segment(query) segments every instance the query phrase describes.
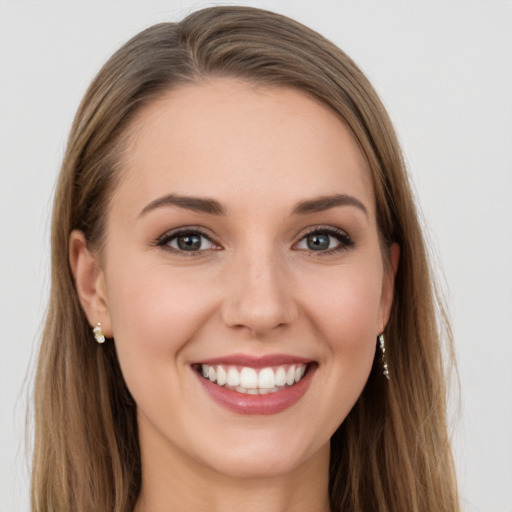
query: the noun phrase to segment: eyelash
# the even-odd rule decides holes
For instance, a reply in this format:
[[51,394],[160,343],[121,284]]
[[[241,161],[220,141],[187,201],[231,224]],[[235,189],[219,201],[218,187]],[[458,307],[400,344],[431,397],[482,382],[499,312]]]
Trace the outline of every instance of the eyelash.
[[169,245],[172,241],[177,239],[181,236],[187,235],[198,236],[205,239],[210,243],[216,246],[218,245],[210,238],[212,237],[200,228],[196,227],[189,227],[187,228],[181,228],[166,233],[156,240],[155,245],[159,246],[168,251],[181,256],[188,257],[200,256],[205,250],[190,251],[182,250],[172,247]]
[[[206,249],[195,250],[191,251],[182,250],[169,246],[171,242],[181,236],[188,235],[196,236],[198,235],[206,240],[213,245],[218,247],[209,234],[198,227],[189,227],[187,228],[181,228],[166,233],[157,239],[154,245],[161,247],[166,250],[184,257],[196,257],[201,255]],[[316,227],[309,230],[302,234],[298,242],[293,245],[297,245],[308,237],[315,234],[332,236],[339,242],[339,246],[330,249],[318,251],[310,250],[311,255],[321,256],[325,256],[341,252],[352,248],[355,244],[351,237],[344,231],[339,228],[327,227]],[[308,251],[307,249],[297,249],[299,250]]]
[[319,251],[309,250],[311,255],[320,256],[327,256],[351,249],[355,244],[351,237],[343,230],[331,226],[319,227],[315,227],[305,232],[301,237],[299,241],[296,245],[304,240],[309,236],[317,234],[332,236],[339,242],[339,246],[330,249]]

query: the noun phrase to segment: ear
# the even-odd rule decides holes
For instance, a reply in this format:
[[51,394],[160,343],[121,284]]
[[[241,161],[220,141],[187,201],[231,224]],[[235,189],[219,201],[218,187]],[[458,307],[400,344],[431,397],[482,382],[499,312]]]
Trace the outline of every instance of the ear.
[[400,248],[397,243],[393,243],[390,247],[387,257],[387,261],[384,267],[383,284],[382,289],[380,315],[380,326],[379,333],[383,332],[388,322],[391,310],[394,294],[394,287],[395,279],[399,264],[400,252]]
[[78,230],[73,230],[70,236],[69,249],[69,259],[71,268],[73,275],[78,296],[83,309],[91,326],[95,326],[100,321],[102,330],[106,337],[112,337],[111,321],[108,304],[108,300],[105,283],[104,274],[99,259],[99,255],[88,248],[84,233]]

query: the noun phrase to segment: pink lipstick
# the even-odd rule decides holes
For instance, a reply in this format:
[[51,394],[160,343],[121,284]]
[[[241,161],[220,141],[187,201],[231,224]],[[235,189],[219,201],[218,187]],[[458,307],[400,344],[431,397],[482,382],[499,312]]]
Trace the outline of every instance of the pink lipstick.
[[275,414],[292,406],[306,393],[318,365],[313,361],[304,358],[286,355],[270,355],[258,357],[242,355],[234,355],[225,357],[210,359],[195,363],[191,365],[204,389],[216,403],[238,414],[251,415],[264,415]]

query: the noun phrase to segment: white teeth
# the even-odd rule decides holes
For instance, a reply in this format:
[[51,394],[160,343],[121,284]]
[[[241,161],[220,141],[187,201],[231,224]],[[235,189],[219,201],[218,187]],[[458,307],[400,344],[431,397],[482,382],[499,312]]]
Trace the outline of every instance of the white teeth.
[[260,371],[258,378],[258,387],[261,389],[271,389],[275,387],[275,376],[273,370],[270,368],[265,368]]
[[240,384],[240,373],[234,368],[230,368],[227,373],[227,382],[228,386],[239,386]]
[[284,386],[286,383],[286,373],[285,369],[281,366],[282,367],[279,367],[275,375],[275,385],[278,386]]
[[227,374],[225,370],[222,366],[218,366],[217,369],[217,384],[220,386],[226,384],[227,380]]
[[247,367],[243,367],[240,373],[240,382],[241,386],[250,389],[256,389],[258,386],[258,375],[255,369]]
[[291,384],[292,386],[295,381],[295,365],[291,365],[293,366],[290,366],[286,374],[286,384],[290,386]]
[[303,377],[306,371],[306,364],[299,364],[285,365],[277,367],[267,367],[259,369],[248,367],[242,367],[218,365],[210,365],[202,364],[200,370],[203,377],[220,386],[225,386],[231,389],[242,393],[251,394],[265,394],[278,391],[286,386],[291,386],[300,381]]

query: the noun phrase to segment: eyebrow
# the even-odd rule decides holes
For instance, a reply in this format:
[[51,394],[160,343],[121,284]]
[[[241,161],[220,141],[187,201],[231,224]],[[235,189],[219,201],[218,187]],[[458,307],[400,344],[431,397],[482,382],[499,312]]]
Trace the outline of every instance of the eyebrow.
[[[163,207],[176,207],[217,216],[222,216],[226,215],[226,211],[222,205],[217,201],[213,199],[188,196],[182,196],[175,194],[168,194],[152,201],[142,209],[138,216],[140,217],[153,210]],[[315,198],[298,202],[293,209],[293,214],[300,215],[325,211],[329,209],[341,206],[352,206],[358,208],[368,217],[368,211],[362,202],[352,196],[344,194],[336,194],[328,196],[322,196]]]
[[352,196],[343,194],[334,194],[336,195],[322,196],[308,200],[302,201],[296,204],[292,212],[299,215],[320,212],[339,206],[352,206],[358,208],[368,217],[368,211],[364,204],[356,198]]
[[170,194],[156,199],[145,206],[139,214],[139,217],[151,211],[161,207],[171,207],[173,206],[193,211],[220,216],[225,215],[225,210],[221,204],[217,201],[212,199],[187,196],[181,196],[174,194]]

